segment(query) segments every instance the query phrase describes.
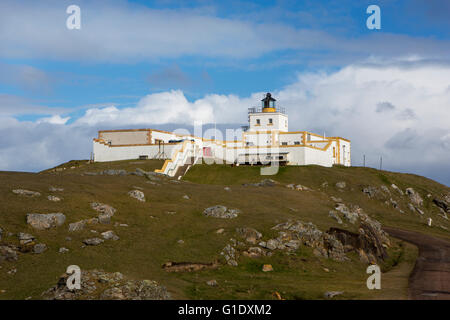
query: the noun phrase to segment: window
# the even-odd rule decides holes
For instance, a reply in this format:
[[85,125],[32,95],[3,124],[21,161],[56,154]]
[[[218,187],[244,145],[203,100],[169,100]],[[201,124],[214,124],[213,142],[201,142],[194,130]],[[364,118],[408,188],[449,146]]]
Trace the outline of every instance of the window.
[[294,141],[294,145],[300,145],[300,142],[298,141]]
[[260,119],[256,119],[256,124],[259,125],[260,125]]
[[287,142],[282,142],[282,145],[287,145]]
[[273,124],[273,119],[271,118],[269,118],[269,124]]
[[311,134],[307,134],[307,141],[311,141]]

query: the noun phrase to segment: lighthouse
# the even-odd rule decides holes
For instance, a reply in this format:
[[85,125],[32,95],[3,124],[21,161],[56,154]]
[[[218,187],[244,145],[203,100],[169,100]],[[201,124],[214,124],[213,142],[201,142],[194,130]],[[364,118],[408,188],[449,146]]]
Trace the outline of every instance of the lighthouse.
[[265,131],[288,132],[288,117],[284,109],[276,106],[276,100],[272,97],[271,93],[266,93],[265,97],[261,101],[261,107],[253,107],[248,109],[249,132],[261,132]]

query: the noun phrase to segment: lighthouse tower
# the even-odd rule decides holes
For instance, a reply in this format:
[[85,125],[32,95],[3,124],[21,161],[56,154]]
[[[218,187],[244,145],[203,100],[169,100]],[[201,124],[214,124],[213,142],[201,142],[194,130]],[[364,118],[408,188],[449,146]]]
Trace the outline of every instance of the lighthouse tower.
[[265,97],[261,100],[262,104],[261,107],[248,108],[249,132],[265,132],[269,131],[288,132],[288,117],[285,113],[284,108],[278,108],[276,105],[276,100],[271,95],[271,93],[267,93]]

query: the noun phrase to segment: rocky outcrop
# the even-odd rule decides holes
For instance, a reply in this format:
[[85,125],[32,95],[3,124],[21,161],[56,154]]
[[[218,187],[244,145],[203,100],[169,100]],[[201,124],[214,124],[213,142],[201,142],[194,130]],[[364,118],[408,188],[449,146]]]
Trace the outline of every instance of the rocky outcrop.
[[91,208],[98,212],[98,221],[102,224],[109,224],[116,211],[116,209],[109,205],[101,203],[95,202],[91,204]]
[[53,228],[60,226],[65,222],[66,218],[64,214],[60,213],[41,214],[35,213],[30,213],[28,214],[27,215],[27,223],[32,227],[35,229],[39,230],[43,230]]
[[238,209],[232,209],[222,205],[215,205],[217,206],[210,207],[204,210],[203,213],[204,216],[211,217],[227,219],[236,218],[241,211]]
[[399,195],[403,196],[404,194],[402,190],[397,186],[395,184],[391,184],[391,186]]
[[370,218],[364,214],[360,214],[360,223],[359,232],[357,233],[352,232],[338,228],[332,228],[326,233],[333,235],[343,244],[345,252],[354,251],[358,253],[362,261],[366,263],[375,263],[384,260],[388,257],[386,248],[390,246],[390,242],[387,234],[382,229],[380,223]]
[[406,190],[406,194],[407,194],[412,204],[416,206],[422,206],[423,204],[423,200],[419,194],[412,188],[407,188]]
[[165,287],[159,285],[157,282],[149,280],[127,280],[120,272],[110,273],[95,270],[89,271],[81,270],[81,290],[69,290],[66,284],[69,277],[69,274],[63,274],[56,285],[43,293],[42,297],[47,300],[164,300],[171,299],[171,295],[167,291]]
[[351,206],[351,208],[347,207],[348,206],[343,203],[337,203],[335,207],[335,210],[342,213],[347,220],[351,223],[354,224],[357,222],[359,215],[359,213],[361,209],[357,206]]
[[320,231],[313,223],[305,223],[298,221],[290,221],[276,225],[276,226],[271,229],[280,230],[278,238],[269,240],[265,244],[260,242],[260,245],[269,249],[273,248],[291,250],[297,250],[301,244],[309,247],[314,248],[314,254],[320,256],[333,259],[339,261],[343,261],[348,260],[345,254],[343,246],[334,236]]

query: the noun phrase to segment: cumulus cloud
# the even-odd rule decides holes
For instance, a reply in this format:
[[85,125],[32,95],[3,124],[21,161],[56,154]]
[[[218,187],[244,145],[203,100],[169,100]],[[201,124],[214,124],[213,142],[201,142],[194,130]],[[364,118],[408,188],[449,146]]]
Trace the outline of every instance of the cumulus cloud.
[[[383,65],[372,63],[350,65],[332,73],[320,72],[299,74],[295,82],[273,93],[279,105],[285,107],[289,116],[289,130],[306,130],[330,136],[341,136],[352,140],[352,165],[362,165],[362,154],[366,155],[366,164],[377,167],[381,155],[385,169],[417,173],[431,177],[445,183],[450,184],[450,96],[450,65],[424,64],[411,61],[407,63]],[[180,89],[147,95],[140,100],[135,107],[123,108],[116,106],[89,108],[84,115],[71,124],[64,124],[64,118],[54,118],[53,123],[34,124],[35,129],[27,128],[27,132],[34,132],[29,141],[14,141],[16,147],[22,149],[22,143],[35,143],[44,154],[43,159],[47,159],[53,151],[56,160],[62,158],[60,146],[68,143],[44,131],[52,126],[60,128],[62,137],[67,136],[69,140],[80,149],[89,150],[96,130],[107,128],[142,127],[150,128],[167,123],[175,123],[182,128],[196,121],[207,123],[247,123],[247,108],[259,104],[264,92],[258,92],[246,97],[231,95],[209,94],[200,99],[189,101]],[[377,112],[375,107],[381,102],[389,102],[394,108],[386,107],[390,112]],[[12,144],[2,148],[2,155],[5,148],[14,148]],[[22,123],[13,123],[13,127],[21,127]],[[74,158],[81,157],[72,153]],[[72,137],[71,131],[77,132]],[[0,123],[0,127],[8,126]]]

